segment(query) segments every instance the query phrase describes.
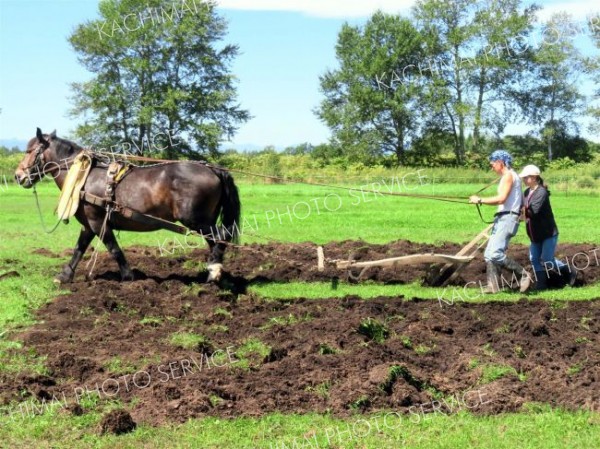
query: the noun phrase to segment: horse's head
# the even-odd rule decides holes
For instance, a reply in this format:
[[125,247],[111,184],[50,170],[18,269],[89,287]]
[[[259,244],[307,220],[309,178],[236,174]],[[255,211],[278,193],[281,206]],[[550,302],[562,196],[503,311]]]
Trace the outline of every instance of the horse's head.
[[18,184],[25,188],[30,188],[43,178],[44,174],[44,167],[48,159],[46,154],[52,143],[52,140],[56,138],[56,132],[54,131],[50,134],[44,135],[38,127],[36,137],[32,138],[28,143],[25,156],[19,164],[15,172],[15,179]]
[[43,134],[39,127],[37,130],[36,137],[32,138],[28,143],[25,156],[19,164],[15,173],[15,179],[18,184],[25,188],[30,188],[42,179],[46,174],[50,174],[55,178],[59,175],[62,169],[68,169],[69,162],[83,149],[78,145],[65,139],[58,138],[55,131],[49,134]]

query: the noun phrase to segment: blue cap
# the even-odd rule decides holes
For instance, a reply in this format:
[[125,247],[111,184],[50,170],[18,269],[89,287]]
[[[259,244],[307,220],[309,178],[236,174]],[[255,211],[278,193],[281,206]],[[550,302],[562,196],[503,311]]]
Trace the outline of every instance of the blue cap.
[[507,151],[503,150],[496,150],[489,156],[489,160],[490,162],[494,162],[499,160],[503,161],[506,166],[508,167],[512,166],[512,162],[513,160],[512,156]]

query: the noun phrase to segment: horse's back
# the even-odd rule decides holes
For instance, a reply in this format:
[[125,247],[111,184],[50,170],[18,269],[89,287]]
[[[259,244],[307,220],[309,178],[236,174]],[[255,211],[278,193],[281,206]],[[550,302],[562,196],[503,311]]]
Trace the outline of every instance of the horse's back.
[[[118,184],[115,193],[115,200],[119,205],[130,208],[138,212],[174,222],[179,221],[185,225],[193,228],[205,224],[213,224],[216,220],[219,210],[222,188],[220,179],[211,168],[201,163],[189,162],[175,162],[144,167],[133,167]],[[106,177],[106,171],[91,174],[92,179],[89,187],[95,195],[104,196],[104,191],[106,184],[106,179],[102,183],[101,176]],[[116,227],[121,229],[142,230],[155,230],[157,226],[142,226],[119,219]]]

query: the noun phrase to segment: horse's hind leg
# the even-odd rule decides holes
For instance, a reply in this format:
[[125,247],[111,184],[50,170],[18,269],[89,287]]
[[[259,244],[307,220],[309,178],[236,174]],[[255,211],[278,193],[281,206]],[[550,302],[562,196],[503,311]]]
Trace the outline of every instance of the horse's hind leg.
[[224,253],[226,248],[226,244],[222,242],[216,241],[211,238],[206,238],[207,242],[209,246],[210,252],[207,263],[207,269],[209,274],[207,282],[219,282],[222,276],[223,262]]
[[123,252],[119,246],[117,241],[112,230],[108,227],[107,227],[103,236],[102,240],[104,244],[108,250],[119,266],[122,281],[130,281],[134,279],[133,273],[128,264],[126,260]]
[[95,235],[91,229],[87,227],[83,227],[80,233],[71,261],[63,267],[62,272],[57,275],[54,279],[54,282],[62,284],[72,282],[74,276],[75,270],[81,259]]
[[201,226],[199,232],[203,234],[204,238],[209,246],[209,254],[207,264],[208,277],[207,282],[219,282],[222,276],[223,261],[225,250],[228,244],[223,240],[218,228],[214,225],[210,226]]

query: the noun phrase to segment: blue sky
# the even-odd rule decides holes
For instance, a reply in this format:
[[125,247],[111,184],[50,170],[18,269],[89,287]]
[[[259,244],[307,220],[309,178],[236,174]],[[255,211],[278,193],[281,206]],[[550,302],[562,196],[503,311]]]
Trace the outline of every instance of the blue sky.
[[[414,0],[220,0],[220,12],[229,22],[228,42],[239,44],[241,52],[231,69],[239,77],[238,90],[240,104],[255,117],[241,127],[231,145],[250,148],[274,145],[280,148],[304,142],[319,143],[327,141],[329,133],[312,112],[321,100],[318,78],[325,70],[336,66],[334,46],[339,29],[346,20],[360,25],[377,7],[389,12],[406,12]],[[97,18],[97,0],[0,0],[0,124],[0,141],[26,140],[34,135],[37,125],[46,131],[57,129],[60,136],[68,136],[78,120],[66,116],[71,105],[69,83],[85,80],[90,76],[79,64],[67,41],[67,37],[77,24]],[[581,21],[593,10],[590,1],[566,1],[548,0],[537,2],[545,6],[542,19],[559,10],[567,10]],[[591,48],[582,41],[582,50],[587,51]]]

